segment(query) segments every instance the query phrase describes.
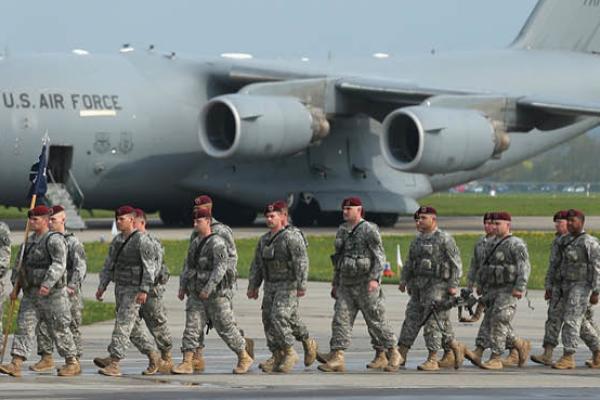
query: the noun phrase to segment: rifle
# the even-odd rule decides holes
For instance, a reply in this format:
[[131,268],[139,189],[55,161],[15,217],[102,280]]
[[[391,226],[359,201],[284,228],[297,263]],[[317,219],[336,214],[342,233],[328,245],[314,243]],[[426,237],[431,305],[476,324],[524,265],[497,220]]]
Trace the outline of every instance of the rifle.
[[463,314],[465,309],[468,311],[469,317],[473,317],[476,312],[472,309],[479,304],[479,299],[473,295],[473,290],[469,288],[462,288],[460,292],[460,296],[456,298],[456,305],[458,308],[458,315],[459,321],[464,321]]

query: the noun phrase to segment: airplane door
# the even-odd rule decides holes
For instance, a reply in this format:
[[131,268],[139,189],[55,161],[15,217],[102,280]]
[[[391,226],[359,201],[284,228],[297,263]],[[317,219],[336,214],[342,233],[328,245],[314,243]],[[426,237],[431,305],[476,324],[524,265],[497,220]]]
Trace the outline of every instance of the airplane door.
[[67,183],[69,179],[69,171],[71,168],[73,156],[73,147],[71,146],[51,145],[49,151],[48,168],[55,183]]

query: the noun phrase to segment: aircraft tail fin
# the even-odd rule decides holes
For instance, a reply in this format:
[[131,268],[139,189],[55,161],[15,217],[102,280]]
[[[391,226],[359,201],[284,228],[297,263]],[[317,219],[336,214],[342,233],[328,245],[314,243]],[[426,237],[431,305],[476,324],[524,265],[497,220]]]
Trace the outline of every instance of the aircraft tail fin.
[[589,53],[600,53],[600,0],[539,0],[526,23],[512,45],[513,48],[560,50]]

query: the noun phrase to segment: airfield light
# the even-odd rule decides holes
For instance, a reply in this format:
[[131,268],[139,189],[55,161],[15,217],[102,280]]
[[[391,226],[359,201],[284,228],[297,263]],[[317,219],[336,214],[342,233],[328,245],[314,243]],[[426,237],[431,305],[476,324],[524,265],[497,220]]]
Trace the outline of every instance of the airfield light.
[[301,60],[303,62],[307,62],[311,60],[307,57],[302,57]]
[[220,56],[223,58],[237,59],[238,60],[252,59],[254,57],[250,54],[246,53],[222,53]]
[[378,52],[373,54],[373,57],[379,59],[386,59],[390,57],[391,56],[387,53]]
[[89,55],[89,52],[87,50],[81,49],[73,49],[72,52],[73,54],[78,55]]
[[134,48],[130,46],[130,45],[126,43],[122,47],[119,51],[122,53],[126,53],[134,51]]

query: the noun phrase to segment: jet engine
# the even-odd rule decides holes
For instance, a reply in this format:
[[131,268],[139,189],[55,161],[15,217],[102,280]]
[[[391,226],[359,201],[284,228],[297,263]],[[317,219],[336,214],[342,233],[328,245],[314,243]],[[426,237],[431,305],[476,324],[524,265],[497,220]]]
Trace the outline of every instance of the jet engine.
[[320,109],[306,106],[293,97],[230,94],[213,98],[205,106],[200,117],[200,142],[203,149],[208,155],[218,158],[240,157],[245,158],[273,158],[291,155],[303,150],[312,143],[325,137],[329,132],[329,123]]
[[383,131],[380,141],[383,156],[391,167],[400,171],[429,174],[444,173],[474,169],[486,162],[494,155],[506,149],[508,145],[508,136],[497,133],[492,122],[481,112],[469,109],[458,109],[435,107],[414,106],[398,109],[390,113],[383,122]]

